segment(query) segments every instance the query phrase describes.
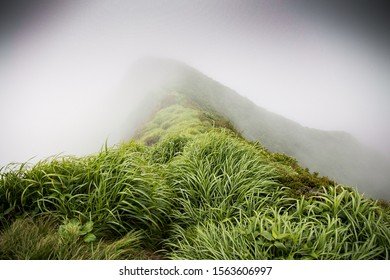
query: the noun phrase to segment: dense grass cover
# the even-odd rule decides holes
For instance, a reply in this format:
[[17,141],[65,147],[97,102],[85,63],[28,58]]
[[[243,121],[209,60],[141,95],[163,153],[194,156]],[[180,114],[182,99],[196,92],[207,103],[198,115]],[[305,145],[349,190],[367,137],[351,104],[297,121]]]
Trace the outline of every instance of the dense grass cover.
[[0,259],[274,259],[389,259],[390,247],[390,211],[386,204],[364,197],[353,189],[343,186],[300,167],[295,159],[282,154],[270,153],[261,144],[248,142],[232,130],[230,123],[211,113],[182,102],[174,102],[162,107],[134,140],[110,148],[105,147],[97,154],[85,157],[56,157],[42,161],[32,166],[11,164],[2,168],[0,174]]

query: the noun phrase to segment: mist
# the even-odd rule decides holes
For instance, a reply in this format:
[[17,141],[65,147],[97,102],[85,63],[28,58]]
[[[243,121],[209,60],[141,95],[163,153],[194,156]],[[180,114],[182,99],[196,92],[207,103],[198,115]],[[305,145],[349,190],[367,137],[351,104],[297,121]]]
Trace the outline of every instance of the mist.
[[82,155],[97,152],[106,141],[110,145],[129,139],[145,117],[140,112],[139,107],[146,102],[145,92],[131,84],[131,67],[139,59],[146,56],[166,57],[182,61],[250,99],[256,104],[308,127],[326,130],[346,131],[354,136],[362,143],[378,151],[384,156],[390,158],[390,109],[390,77],[389,34],[385,27],[386,22],[382,7],[350,1],[341,8],[336,5],[337,1],[329,1],[325,4],[310,4],[306,1],[118,1],[69,1],[65,4],[54,1],[35,1],[27,5],[21,1],[1,11],[9,17],[2,16],[0,39],[0,119],[1,125],[0,166],[13,162],[35,161],[56,154]]

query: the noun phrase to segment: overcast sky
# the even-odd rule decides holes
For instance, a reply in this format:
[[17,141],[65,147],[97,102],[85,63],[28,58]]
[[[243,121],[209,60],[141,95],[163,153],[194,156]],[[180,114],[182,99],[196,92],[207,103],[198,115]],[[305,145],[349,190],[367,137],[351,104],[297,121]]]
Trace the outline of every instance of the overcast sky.
[[115,107],[115,95],[126,81],[131,66],[134,61],[145,56],[158,56],[182,61],[249,98],[260,106],[296,121],[305,126],[322,129],[346,131],[390,157],[390,77],[389,34],[386,29],[388,16],[380,5],[367,4],[375,1],[345,1],[343,6],[338,5],[339,1],[327,1],[312,5],[313,1],[265,1],[151,1],[99,0],[94,1],[10,1],[9,7],[2,7],[0,26],[0,166],[12,161],[25,161],[34,156],[38,158],[60,153],[82,155],[95,152],[107,141],[112,144],[118,142],[123,134],[124,119],[132,110],[131,105]]

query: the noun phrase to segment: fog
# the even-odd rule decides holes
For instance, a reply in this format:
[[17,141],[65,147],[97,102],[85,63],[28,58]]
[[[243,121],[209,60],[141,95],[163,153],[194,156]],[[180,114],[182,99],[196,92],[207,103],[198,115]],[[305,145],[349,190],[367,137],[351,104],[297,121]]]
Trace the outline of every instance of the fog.
[[113,144],[128,138],[129,132],[136,130],[140,117],[134,113],[144,98],[141,92],[130,87],[131,65],[140,58],[151,55],[182,61],[249,98],[258,105],[298,122],[304,126],[327,130],[342,130],[350,133],[363,143],[374,148],[390,159],[390,109],[390,78],[389,34],[385,27],[388,22],[382,8],[362,1],[345,1],[345,7],[337,6],[338,1],[328,1],[324,4],[309,4],[309,1],[137,1],[116,0],[112,1],[66,1],[66,4],[55,1],[15,1],[14,5],[2,10],[0,36],[0,166],[13,162],[34,161],[58,153],[81,155],[97,152],[104,143]]

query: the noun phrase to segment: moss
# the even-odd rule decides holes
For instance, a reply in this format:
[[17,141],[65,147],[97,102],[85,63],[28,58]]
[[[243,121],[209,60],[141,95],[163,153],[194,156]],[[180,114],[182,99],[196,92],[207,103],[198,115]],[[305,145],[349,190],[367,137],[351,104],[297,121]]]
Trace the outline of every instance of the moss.
[[297,198],[301,196],[309,197],[316,193],[316,192],[321,191],[322,187],[333,186],[337,184],[332,180],[325,176],[320,176],[318,172],[311,174],[309,168],[303,168],[299,165],[297,160],[294,158],[285,154],[279,153],[271,153],[267,151],[265,152],[269,154],[268,157],[271,162],[276,163],[276,167],[280,175],[278,179],[279,183],[288,188],[291,196]]

